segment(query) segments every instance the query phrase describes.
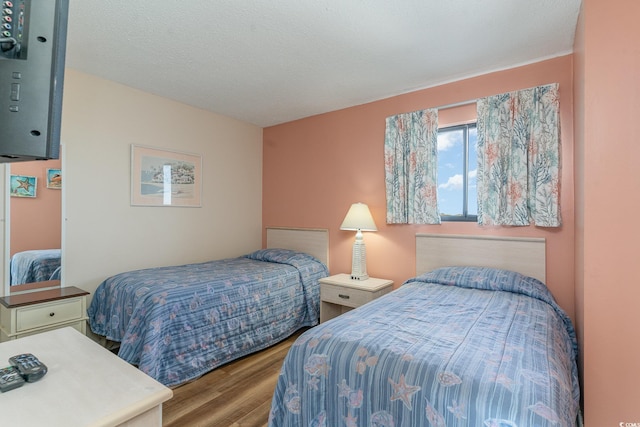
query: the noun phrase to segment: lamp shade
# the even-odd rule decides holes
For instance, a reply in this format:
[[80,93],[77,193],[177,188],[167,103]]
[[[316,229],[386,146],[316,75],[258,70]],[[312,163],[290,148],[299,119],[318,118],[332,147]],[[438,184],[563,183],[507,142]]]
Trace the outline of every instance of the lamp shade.
[[340,227],[341,230],[350,230],[373,231],[377,231],[377,228],[369,209],[367,205],[363,203],[355,203],[352,204],[343,221]]

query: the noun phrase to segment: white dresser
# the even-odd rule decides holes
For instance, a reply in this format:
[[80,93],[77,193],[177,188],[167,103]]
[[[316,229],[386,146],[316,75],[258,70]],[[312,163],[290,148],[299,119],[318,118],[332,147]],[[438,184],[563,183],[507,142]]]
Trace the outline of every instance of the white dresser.
[[62,327],[71,326],[82,333],[86,334],[86,296],[89,292],[71,286],[41,291],[20,293],[0,298],[0,342],[18,338]]
[[49,368],[47,374],[37,382],[25,383],[22,387],[0,394],[1,426],[47,426],[51,427],[100,426],[162,426],[162,403],[171,398],[173,394],[171,390],[116,356],[73,328],[67,327],[0,343],[0,364],[8,365],[8,359],[12,356],[23,353],[32,353]]

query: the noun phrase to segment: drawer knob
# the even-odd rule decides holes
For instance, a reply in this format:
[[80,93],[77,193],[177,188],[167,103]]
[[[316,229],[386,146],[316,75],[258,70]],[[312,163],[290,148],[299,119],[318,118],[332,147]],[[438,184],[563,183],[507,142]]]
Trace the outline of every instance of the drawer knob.
[[348,295],[342,294],[338,294],[339,297],[343,299],[348,299],[351,297]]
[[51,317],[53,317],[55,314],[55,312],[50,312],[49,315]]

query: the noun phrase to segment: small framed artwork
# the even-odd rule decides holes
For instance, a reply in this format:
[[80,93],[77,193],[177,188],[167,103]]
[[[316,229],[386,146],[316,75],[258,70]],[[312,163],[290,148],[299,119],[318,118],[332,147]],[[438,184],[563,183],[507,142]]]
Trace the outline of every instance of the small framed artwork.
[[50,189],[62,189],[62,178],[61,169],[47,169],[47,182],[46,186]]
[[201,207],[202,170],[202,161],[199,155],[136,145],[131,145],[131,206],[160,206]]
[[13,197],[19,197],[34,198],[36,197],[37,183],[37,177],[32,176],[16,175],[10,175],[10,195]]

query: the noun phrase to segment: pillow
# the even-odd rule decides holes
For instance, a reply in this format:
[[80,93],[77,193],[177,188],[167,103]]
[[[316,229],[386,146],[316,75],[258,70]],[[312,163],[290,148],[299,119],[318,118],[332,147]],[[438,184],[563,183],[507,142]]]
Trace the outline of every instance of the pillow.
[[305,253],[293,250],[277,248],[267,248],[258,250],[246,255],[244,257],[254,260],[269,262],[289,264],[296,261],[309,260],[315,260],[315,258]]
[[528,293],[533,289],[544,294],[549,292],[544,283],[532,277],[526,276],[520,273],[508,270],[486,267],[458,266],[456,267],[443,267],[423,274],[415,279],[417,281],[469,288],[491,290],[495,290],[519,293]]
[[551,306],[564,322],[567,330],[573,341],[575,354],[577,354],[577,344],[575,332],[571,320],[561,307],[557,304],[554,298],[544,283],[534,278],[512,271],[486,267],[459,266],[461,267],[444,267],[423,274],[407,281],[404,283],[429,283],[473,289],[508,292],[528,296],[544,302]]

